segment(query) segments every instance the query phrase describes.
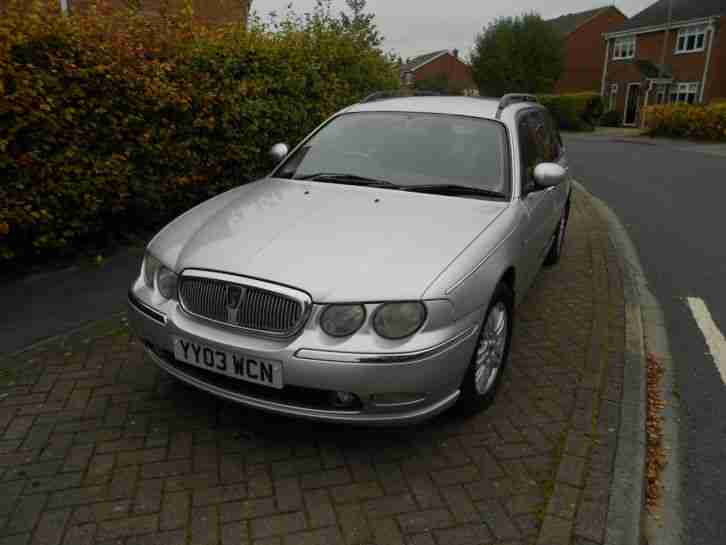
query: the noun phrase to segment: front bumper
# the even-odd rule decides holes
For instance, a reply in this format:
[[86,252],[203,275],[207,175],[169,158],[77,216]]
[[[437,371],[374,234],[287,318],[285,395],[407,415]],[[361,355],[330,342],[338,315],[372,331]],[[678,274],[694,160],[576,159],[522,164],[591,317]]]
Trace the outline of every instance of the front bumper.
[[[132,289],[129,294],[129,320],[133,331],[143,342],[147,357],[164,371],[189,384],[219,397],[269,412],[321,421],[375,425],[411,424],[431,418],[454,404],[458,398],[460,385],[474,350],[480,317],[478,312],[452,325],[445,338],[427,347],[394,351],[339,351],[316,343],[319,333],[308,325],[294,339],[278,340],[252,336],[191,317],[182,311],[176,303],[167,302],[160,308],[147,302]],[[285,387],[281,390],[253,384],[194,367],[174,359],[172,338],[176,335],[225,350],[242,352],[250,356],[281,361]],[[326,401],[331,393],[340,391],[354,393],[359,401],[355,406],[342,409]],[[411,394],[405,401],[391,402],[388,396],[400,393]]]

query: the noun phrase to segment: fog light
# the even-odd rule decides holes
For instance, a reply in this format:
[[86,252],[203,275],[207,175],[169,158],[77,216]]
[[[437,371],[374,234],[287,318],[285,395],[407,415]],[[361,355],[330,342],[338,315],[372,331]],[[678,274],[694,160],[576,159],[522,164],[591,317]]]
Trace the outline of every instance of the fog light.
[[371,395],[371,400],[373,404],[380,406],[387,406],[406,405],[420,402],[425,399],[426,395],[418,393],[382,393]]
[[357,401],[357,397],[354,393],[339,391],[337,392],[332,392],[330,395],[330,401],[333,406],[339,408],[347,408],[353,406]]

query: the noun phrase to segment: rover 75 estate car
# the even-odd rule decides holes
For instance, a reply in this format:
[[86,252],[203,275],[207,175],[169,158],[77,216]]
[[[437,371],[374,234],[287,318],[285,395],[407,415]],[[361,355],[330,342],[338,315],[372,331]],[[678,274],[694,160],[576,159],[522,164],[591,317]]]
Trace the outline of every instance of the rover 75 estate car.
[[402,424],[424,420],[455,405],[470,413],[492,403],[508,359],[515,309],[543,264],[559,261],[568,218],[571,184],[560,134],[550,113],[529,95],[508,95],[500,99],[432,96],[390,97],[375,95],[332,116],[292,150],[280,143],[271,150],[278,164],[268,176],[218,195],[183,214],[160,231],[148,245],[139,276],[129,290],[130,322],[149,359],[165,372],[208,393],[261,410],[324,421],[369,424]]

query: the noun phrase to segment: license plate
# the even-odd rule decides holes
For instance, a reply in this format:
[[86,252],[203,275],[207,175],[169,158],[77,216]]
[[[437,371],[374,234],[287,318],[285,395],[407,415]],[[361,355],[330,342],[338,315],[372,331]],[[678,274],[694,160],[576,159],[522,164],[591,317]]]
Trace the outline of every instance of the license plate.
[[258,358],[240,353],[223,350],[177,337],[174,337],[174,352],[176,359],[201,368],[234,378],[279,389],[283,388],[282,366],[281,362]]

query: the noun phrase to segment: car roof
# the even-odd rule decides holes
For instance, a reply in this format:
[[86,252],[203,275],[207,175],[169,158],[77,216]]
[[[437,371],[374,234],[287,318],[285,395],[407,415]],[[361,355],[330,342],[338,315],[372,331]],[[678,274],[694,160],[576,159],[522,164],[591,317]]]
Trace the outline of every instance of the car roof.
[[[355,104],[343,111],[347,113],[360,112],[404,112],[427,113],[457,115],[476,117],[487,119],[496,119],[500,99],[457,96],[415,96],[411,97],[387,98]],[[510,107],[530,107],[537,105],[533,103],[517,103]]]

